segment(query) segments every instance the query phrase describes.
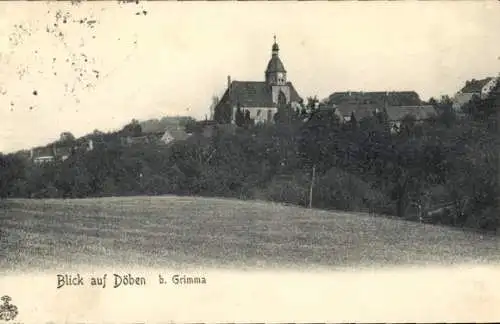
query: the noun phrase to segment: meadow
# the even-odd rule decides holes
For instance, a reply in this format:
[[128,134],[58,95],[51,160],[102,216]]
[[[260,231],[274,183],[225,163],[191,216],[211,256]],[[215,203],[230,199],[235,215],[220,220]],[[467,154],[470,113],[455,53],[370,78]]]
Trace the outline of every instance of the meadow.
[[82,266],[124,266],[137,265],[149,267],[208,266],[212,267],[265,268],[281,267],[298,268],[330,268],[403,265],[498,262],[500,253],[500,238],[441,226],[423,224],[359,213],[324,211],[264,202],[223,199],[167,196],[151,197],[146,196],[81,199],[10,199],[2,202],[0,208],[0,240],[1,250],[0,271],[55,269]]

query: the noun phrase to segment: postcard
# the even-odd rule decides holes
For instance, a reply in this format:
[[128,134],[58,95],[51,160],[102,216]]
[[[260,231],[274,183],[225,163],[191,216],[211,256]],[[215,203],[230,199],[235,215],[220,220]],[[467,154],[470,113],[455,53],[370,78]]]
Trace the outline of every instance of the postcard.
[[269,323],[490,322],[500,321],[500,135],[500,25],[498,1],[285,1],[221,2],[123,1],[3,1],[0,10],[0,324],[63,323]]

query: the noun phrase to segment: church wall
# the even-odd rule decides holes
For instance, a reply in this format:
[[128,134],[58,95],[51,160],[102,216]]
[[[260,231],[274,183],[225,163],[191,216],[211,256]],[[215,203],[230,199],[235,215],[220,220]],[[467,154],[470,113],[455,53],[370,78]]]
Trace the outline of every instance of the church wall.
[[[250,119],[254,119],[255,123],[262,123],[273,122],[274,115],[277,113],[278,109],[275,107],[242,107],[241,109],[244,114],[247,109],[250,113]],[[237,111],[237,107],[234,107],[233,112],[233,117],[232,122],[234,125],[235,121],[236,111]],[[268,116],[270,110],[270,120],[268,120]],[[260,110],[260,115],[259,113]]]
[[288,85],[285,85],[281,86],[272,86],[272,97],[273,103],[277,104],[280,91],[284,93],[285,97],[286,97],[287,103],[290,103],[290,96],[291,98],[290,92],[290,88]]

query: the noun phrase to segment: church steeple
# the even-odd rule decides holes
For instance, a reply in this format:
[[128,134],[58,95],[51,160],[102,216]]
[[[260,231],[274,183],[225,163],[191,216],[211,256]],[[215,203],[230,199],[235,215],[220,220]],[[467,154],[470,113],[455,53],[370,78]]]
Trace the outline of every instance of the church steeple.
[[272,48],[272,55],[275,56],[275,55],[277,56],[279,51],[279,47],[276,41],[276,37],[274,34],[274,42]]
[[286,85],[286,71],[283,64],[280,59],[278,55],[279,51],[279,47],[276,40],[276,36],[274,36],[274,42],[272,46],[272,57],[268,63],[265,75],[266,82],[271,85]]

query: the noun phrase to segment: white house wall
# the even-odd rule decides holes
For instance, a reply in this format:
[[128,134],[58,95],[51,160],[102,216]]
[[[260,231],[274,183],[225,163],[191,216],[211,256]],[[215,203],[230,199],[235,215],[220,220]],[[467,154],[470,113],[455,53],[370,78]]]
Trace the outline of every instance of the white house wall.
[[[272,122],[274,116],[277,112],[279,110],[275,107],[242,107],[241,109],[244,115],[246,110],[248,110],[250,114],[250,118],[255,120],[255,123],[259,123]],[[233,107],[233,123],[235,122],[235,118],[237,109],[237,107]],[[269,121],[268,118],[268,111],[271,111],[271,118]],[[258,113],[260,110],[260,114]]]
[[481,90],[481,98],[484,99],[489,95],[493,88],[497,85],[498,79],[499,78],[492,78]]
[[474,95],[477,95],[474,93],[458,93],[454,96],[453,101],[453,109],[456,111],[460,110],[465,104],[471,101]]

